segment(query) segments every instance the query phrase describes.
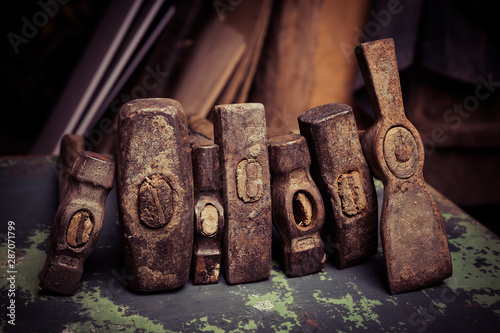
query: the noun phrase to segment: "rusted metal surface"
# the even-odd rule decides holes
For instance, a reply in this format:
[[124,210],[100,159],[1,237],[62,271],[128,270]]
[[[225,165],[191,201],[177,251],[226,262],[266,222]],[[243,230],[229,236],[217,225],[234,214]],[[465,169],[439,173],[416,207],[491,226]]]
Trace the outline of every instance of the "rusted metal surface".
[[384,183],[384,195],[380,225],[382,242],[390,291],[395,294],[430,285],[451,276],[452,267],[443,217],[428,189],[423,177],[424,151],[420,135],[411,122],[406,118],[403,106],[398,69],[395,54],[393,39],[385,39],[359,45],[356,50],[358,60],[376,117],[375,123],[362,138],[363,150],[374,173]]
[[40,288],[46,290],[68,295],[74,295],[82,275],[84,262],[93,249],[98,239],[102,225],[106,198],[113,185],[115,164],[110,158],[93,152],[83,151],[78,154],[68,177],[63,179],[68,182],[67,186],[63,184],[66,191],[61,200],[53,222],[51,244],[51,250],[46,260],[40,279]]
[[261,280],[267,278],[271,271],[271,243],[272,227],[271,194],[268,153],[266,139],[266,125],[263,105],[255,103],[216,106],[214,110],[214,121],[215,143],[219,145],[222,176],[223,197],[225,216],[225,230],[223,238],[223,256],[226,281],[231,284],[243,283]]
[[79,152],[85,150],[84,138],[80,135],[70,134],[65,134],[61,140],[60,152],[59,159],[59,198],[61,199],[66,196],[67,191],[69,183],[69,179],[74,162]]
[[[222,283],[202,287],[188,283],[182,288],[173,292],[140,295],[125,287],[126,274],[122,269],[119,251],[114,250],[121,246],[120,234],[114,223],[118,215],[115,191],[111,191],[106,201],[106,211],[99,241],[87,261],[89,265],[74,297],[51,297],[39,292],[36,286],[38,272],[42,270],[49,248],[50,225],[45,221],[53,219],[57,205],[57,176],[53,171],[58,162],[51,156],[11,157],[0,157],[0,191],[2,216],[16,223],[15,287],[11,286],[11,274],[6,255],[0,265],[0,304],[9,305],[9,288],[15,288],[16,331],[23,332],[139,331],[152,332],[174,331],[179,332],[205,331],[209,328],[214,331],[329,331],[333,327],[338,330],[357,332],[361,329],[374,331],[469,332],[498,332],[500,288],[498,281],[500,262],[500,239],[447,199],[431,188],[431,192],[444,215],[453,260],[459,265],[451,279],[435,286],[412,292],[407,295],[387,296],[385,274],[380,274],[380,268],[384,266],[382,250],[365,264],[340,271],[327,264],[322,272],[296,278],[287,278],[274,259],[270,279],[238,287],[230,287]],[[383,188],[382,183],[376,180],[375,185],[381,203]],[[0,236],[3,248],[7,246],[7,228]],[[8,318],[0,329],[9,332]],[[7,318],[10,313],[7,309],[1,313]]]
[[153,291],[173,289],[181,286],[188,280],[193,244],[193,189],[192,166],[186,121],[181,105],[177,101],[169,99],[143,99],[129,102],[122,107],[119,115],[117,161],[117,183],[121,228],[126,270],[131,288],[141,291]]
[[320,271],[324,268],[325,256],[323,243],[320,236],[320,231],[324,223],[324,207],[322,197],[309,172],[311,160],[306,140],[303,136],[296,134],[292,134],[271,138],[268,142],[270,168],[272,176],[272,204],[273,221],[282,238],[282,246],[284,261],[285,274],[292,277],[301,276]]
[[193,129],[188,128],[189,132],[188,140],[190,146],[197,145],[195,144],[208,145],[213,144],[213,139],[210,139],[201,134],[197,132],[192,130]]
[[329,246],[327,253],[332,255],[332,260],[339,269],[346,268],[364,261],[377,252],[377,199],[372,177],[361,149],[352,108],[344,104],[328,104],[311,109],[298,117],[301,134],[305,136],[308,142],[312,159],[312,175],[322,194],[325,207],[325,216],[324,239]]
[[203,284],[218,283],[221,263],[221,249],[222,235],[224,223],[224,212],[221,194],[221,177],[219,163],[219,149],[218,145],[212,144],[194,144],[192,148],[193,174],[195,197],[195,227],[192,275],[194,284]]

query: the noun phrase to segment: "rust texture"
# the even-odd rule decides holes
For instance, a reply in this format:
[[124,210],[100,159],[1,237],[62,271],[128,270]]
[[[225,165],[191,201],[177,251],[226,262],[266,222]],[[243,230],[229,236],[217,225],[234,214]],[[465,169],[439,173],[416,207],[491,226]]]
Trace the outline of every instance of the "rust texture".
[[395,294],[431,285],[452,275],[452,266],[442,214],[436,204],[427,187],[423,177],[424,151],[420,135],[411,122],[406,118],[403,106],[399,76],[395,53],[394,43],[392,39],[384,39],[359,45],[356,50],[357,57],[376,117],[374,125],[368,129],[362,139],[363,150],[374,173],[384,183],[384,197],[382,207],[380,226],[381,236],[390,291]]
[[214,122],[215,142],[219,145],[222,176],[223,197],[225,216],[225,230],[223,238],[223,256],[226,281],[231,284],[243,283],[261,280],[267,278],[271,271],[271,243],[272,227],[271,194],[268,153],[266,139],[266,125],[263,105],[255,103],[216,106],[214,110]]
[[372,177],[369,168],[363,155],[351,106],[343,104],[328,104],[311,109],[298,117],[301,134],[305,136],[308,142],[312,159],[311,173],[322,194],[325,207],[325,226],[323,232],[323,236],[327,245],[326,253],[331,255],[334,264],[340,269],[352,266],[366,260],[377,252],[378,239],[377,226],[377,199]]
[[291,134],[272,138],[268,142],[270,168],[272,176],[272,207],[273,221],[282,238],[282,244],[285,272],[288,276],[301,276],[320,271],[324,268],[325,256],[323,243],[320,236],[320,232],[324,222],[324,207],[321,195],[309,172],[311,160],[306,140],[303,136],[296,134]]
[[[46,290],[68,295],[74,295],[82,275],[84,262],[93,249],[98,239],[102,225],[106,197],[113,186],[115,166],[114,162],[108,157],[95,153],[86,151],[82,151],[77,155],[68,178],[63,178],[67,182],[65,195],[62,197],[52,225],[51,249],[40,277],[40,288]],[[66,144],[64,139],[62,145]]]
[[85,150],[84,138],[80,135],[70,134],[65,134],[61,140],[60,152],[59,159],[59,198],[61,199],[66,196],[67,191],[69,183],[69,179],[74,162],[79,152]]
[[213,144],[196,144],[192,145],[193,174],[195,197],[195,227],[193,261],[192,270],[193,284],[203,284],[218,283],[221,267],[221,249],[222,235],[224,223],[224,212],[221,194],[221,176],[219,164],[219,146],[212,143]]
[[179,102],[169,99],[143,99],[132,101],[124,105],[120,110],[118,126],[118,145],[116,153],[117,169],[117,183],[120,218],[126,270],[131,288],[140,291],[154,291],[174,289],[183,285],[188,280],[193,244],[193,189],[192,166],[185,115]]

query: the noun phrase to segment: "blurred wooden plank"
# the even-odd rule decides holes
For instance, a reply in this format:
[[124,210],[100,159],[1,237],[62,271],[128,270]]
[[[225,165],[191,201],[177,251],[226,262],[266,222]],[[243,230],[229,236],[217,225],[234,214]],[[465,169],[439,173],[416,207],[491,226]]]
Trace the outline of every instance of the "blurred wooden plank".
[[352,87],[357,66],[354,52],[354,48],[359,43],[356,39],[356,29],[363,30],[370,2],[369,0],[346,1],[338,0],[328,0],[323,2],[319,19],[318,39],[314,57],[314,76],[312,93],[309,104],[309,108],[329,103],[343,103],[352,105]]
[[267,33],[273,5],[273,0],[270,0],[263,4],[263,11],[262,13],[263,21],[260,26],[260,29],[255,48],[249,69],[244,82],[240,88],[237,94],[235,101],[238,102],[246,102],[256,73],[258,64],[260,59],[264,43]]
[[103,17],[100,21],[89,43],[59,98],[33,148],[31,154],[58,154],[61,138],[66,133],[73,133],[105,74],[135,18],[140,11],[143,0],[131,0],[121,1],[115,0],[109,6]]
[[196,45],[184,71],[182,74],[173,97],[182,103],[186,115],[205,118],[213,107],[217,99],[233,71],[243,55],[246,47],[246,43],[243,35],[225,22],[221,21],[215,16],[203,31],[200,36],[196,41]]
[[272,0],[259,0],[255,1],[246,1],[237,6],[233,12],[227,15],[227,23],[244,35],[247,42],[247,50],[238,65],[225,87],[216,104],[225,104],[239,102],[245,102],[247,98],[249,89],[254,77],[257,65],[261,52],[270,17],[272,6]]
[[266,117],[269,136],[284,134],[294,130],[298,130],[297,116],[308,109],[314,81],[314,57],[316,46],[316,40],[322,0],[298,0],[280,2],[276,4],[260,63],[254,82],[254,89],[250,100],[263,103],[266,109]]

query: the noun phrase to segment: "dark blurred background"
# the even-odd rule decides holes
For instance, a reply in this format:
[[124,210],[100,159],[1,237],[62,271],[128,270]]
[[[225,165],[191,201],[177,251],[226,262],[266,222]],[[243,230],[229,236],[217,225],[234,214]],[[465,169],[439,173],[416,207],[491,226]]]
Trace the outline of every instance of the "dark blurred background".
[[[497,213],[500,208],[500,114],[499,110],[500,68],[500,23],[494,1],[451,0],[433,1],[367,1],[316,0],[312,1],[255,1],[270,6],[269,19],[254,23],[263,25],[265,32],[262,48],[252,53],[257,55],[258,65],[251,78],[253,83],[245,100],[265,103],[269,136],[297,131],[296,117],[309,108],[330,102],[341,102],[353,105],[359,129],[364,129],[371,125],[373,118],[354,55],[354,47],[361,42],[390,37],[394,37],[407,115],[420,132],[426,149],[424,176],[429,183],[498,234],[500,225]],[[60,1],[9,1],[2,10],[1,79],[0,155],[29,155],[49,116],[94,32],[111,1],[82,0]],[[250,4],[249,0],[194,1],[170,1],[178,6],[173,22],[160,37],[121,92],[127,93],[142,79],[146,67],[161,63],[169,68],[169,76],[157,89],[148,92],[148,97],[171,97],[196,46],[202,43],[208,22],[215,19],[231,24],[231,15],[242,14]],[[25,38],[21,29],[49,4],[53,10],[48,20]],[[110,134],[94,150],[112,153],[114,135]],[[109,110],[103,117],[115,117]]]

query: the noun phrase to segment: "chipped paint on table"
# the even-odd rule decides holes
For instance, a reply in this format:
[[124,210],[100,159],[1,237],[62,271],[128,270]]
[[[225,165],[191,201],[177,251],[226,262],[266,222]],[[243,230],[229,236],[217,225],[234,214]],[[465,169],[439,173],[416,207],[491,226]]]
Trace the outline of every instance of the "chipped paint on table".
[[[115,189],[109,196],[101,236],[94,251],[86,261],[82,281],[76,294],[71,297],[39,292],[37,278],[42,269],[48,249],[51,223],[57,206],[57,176],[54,158],[42,157],[10,159],[0,157],[0,210],[1,214],[0,235],[0,303],[3,309],[8,303],[7,258],[7,221],[12,220],[16,226],[16,327],[9,325],[2,309],[1,325],[5,331],[100,332],[146,332],[173,331],[227,332],[266,331],[289,332],[337,331],[346,332],[367,329],[375,331],[407,331],[418,332],[467,331],[496,332],[500,323],[500,239],[435,191],[431,191],[444,214],[453,263],[454,273],[452,277],[433,287],[393,296],[387,290],[381,250],[369,262],[339,271],[329,261],[322,272],[304,277],[290,278],[285,276],[279,263],[281,257],[278,232],[273,232],[273,263],[271,275],[267,280],[243,285],[227,285],[222,276],[220,284],[195,286],[190,281],[183,287],[170,292],[147,294],[135,293],[127,288],[127,277],[123,268]],[[382,189],[381,182],[376,182],[380,206]],[[336,245],[325,242],[326,253]]]

